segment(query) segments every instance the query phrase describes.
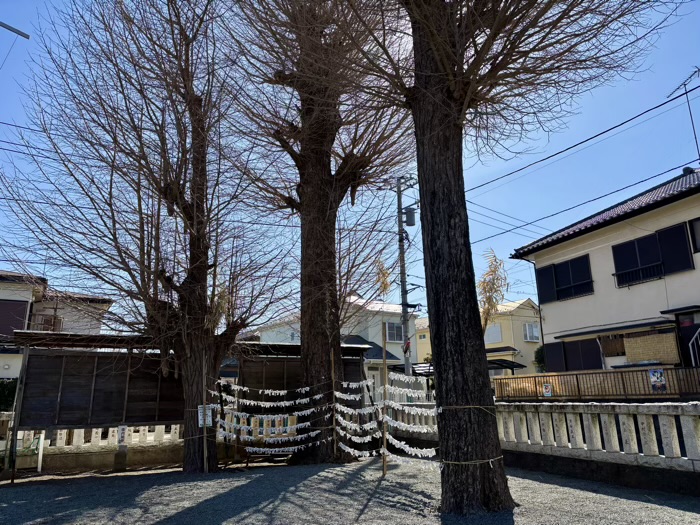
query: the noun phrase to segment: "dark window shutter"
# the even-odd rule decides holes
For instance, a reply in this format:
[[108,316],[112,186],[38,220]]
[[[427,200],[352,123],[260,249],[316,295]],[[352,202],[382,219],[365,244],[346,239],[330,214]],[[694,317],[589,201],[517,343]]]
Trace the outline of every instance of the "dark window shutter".
[[571,277],[570,264],[569,260],[561,263],[555,264],[555,274],[556,284],[557,288],[561,288],[572,285]]
[[560,341],[555,343],[548,343],[544,345],[545,362],[546,372],[561,372],[566,371],[566,368],[564,356],[564,344]]
[[536,277],[539,302],[542,304],[555,301],[557,300],[554,276],[554,265],[551,265],[541,268],[536,269]]
[[5,336],[13,336],[13,330],[26,330],[27,302],[23,301],[4,300],[0,300],[0,335]]
[[580,345],[582,369],[587,370],[601,369],[603,368],[602,364],[601,349],[596,339],[588,339],[579,341]]
[[639,263],[641,267],[647,266],[661,262],[661,258],[658,239],[656,234],[652,234],[638,239],[636,239],[637,247],[639,258]]
[[615,268],[615,272],[618,273],[638,268],[638,260],[635,241],[630,241],[612,247],[613,256]]
[[657,233],[663,264],[664,274],[668,274],[694,268],[692,254],[690,247],[686,224],[682,223],[659,231]]
[[587,282],[592,280],[590,266],[589,254],[573,259],[569,262],[571,271],[572,280],[573,284]]
[[564,351],[566,362],[566,370],[571,371],[584,370],[581,355],[580,341],[575,341],[573,342],[564,342]]
[[688,223],[689,225],[692,242],[693,246],[693,250],[695,253],[700,252],[700,218],[698,218],[693,220]]

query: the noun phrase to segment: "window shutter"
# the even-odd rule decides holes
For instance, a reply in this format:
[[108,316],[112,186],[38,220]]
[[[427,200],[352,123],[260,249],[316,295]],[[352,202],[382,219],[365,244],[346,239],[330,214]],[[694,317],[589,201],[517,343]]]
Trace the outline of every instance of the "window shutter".
[[668,274],[694,268],[686,224],[682,223],[659,231],[657,233],[663,264],[664,273]]
[[536,269],[536,277],[539,302],[542,304],[555,301],[557,300],[554,273],[554,265],[551,265],[541,268]]
[[636,245],[635,241],[629,241],[612,247],[615,270],[616,273],[620,273],[638,268],[639,264],[636,249]]
[[555,343],[548,343],[544,345],[545,362],[546,372],[561,372],[566,371],[566,368],[564,356],[564,344],[560,341]]

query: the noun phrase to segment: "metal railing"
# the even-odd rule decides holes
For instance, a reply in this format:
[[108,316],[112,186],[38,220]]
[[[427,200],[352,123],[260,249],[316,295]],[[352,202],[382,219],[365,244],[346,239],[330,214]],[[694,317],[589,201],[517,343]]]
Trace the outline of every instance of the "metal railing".
[[689,348],[692,364],[695,367],[700,365],[700,329],[695,333],[689,344]]
[[617,287],[623,287],[652,280],[660,279],[664,276],[663,263],[655,263],[652,264],[629,270],[613,273],[616,279]]

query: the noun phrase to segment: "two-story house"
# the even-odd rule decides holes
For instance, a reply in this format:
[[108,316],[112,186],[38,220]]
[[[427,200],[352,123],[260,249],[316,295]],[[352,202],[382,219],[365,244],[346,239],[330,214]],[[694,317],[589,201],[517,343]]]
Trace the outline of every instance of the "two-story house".
[[47,278],[0,270],[0,378],[15,378],[19,376],[22,359],[22,349],[13,345],[13,334],[15,330],[24,330],[94,334],[100,333],[102,317],[112,304],[110,299],[82,294],[57,291],[49,288]]
[[[504,361],[509,361],[515,363],[513,368],[490,366],[489,372],[491,376],[497,376],[514,373],[517,368],[519,374],[531,374],[537,372],[535,361],[535,351],[540,345],[540,333],[539,312],[537,304],[528,298],[522,300],[509,302],[498,305],[496,312],[489,321],[484,336],[487,358],[491,365]],[[432,353],[429,325],[429,317],[416,319],[418,359],[424,362]]]
[[547,372],[594,369],[651,364],[699,366],[698,343],[700,336],[700,272],[696,268],[700,262],[700,171],[685,167],[681,175],[517,249],[511,257],[534,262],[543,324],[546,367]]
[[[365,370],[368,378],[373,378],[375,389],[383,384],[383,376],[381,372],[383,363],[383,340],[386,335],[387,362],[390,366],[404,363],[403,342],[404,338],[401,321],[401,305],[375,300],[367,300],[357,296],[351,296],[346,299],[346,306],[341,327],[341,335],[344,342],[356,345],[366,345],[370,347],[365,354]],[[261,343],[299,343],[300,323],[298,313],[266,324],[256,329]],[[419,362],[416,350],[416,314],[410,314],[408,331],[411,353],[411,361],[415,363]]]

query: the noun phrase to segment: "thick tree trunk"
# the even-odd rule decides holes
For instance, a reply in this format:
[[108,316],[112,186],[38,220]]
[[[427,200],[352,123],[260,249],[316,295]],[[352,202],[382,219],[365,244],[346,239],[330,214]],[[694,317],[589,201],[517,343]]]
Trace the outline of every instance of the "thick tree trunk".
[[[330,195],[323,195],[325,184],[309,184],[307,192],[302,195],[301,228],[301,356],[305,385],[312,386],[312,394],[326,394],[317,404],[329,404],[332,400],[332,391],[343,378],[343,373],[340,348],[339,307],[336,273],[336,229],[337,207],[333,204],[329,206]],[[298,458],[301,462],[327,462],[334,459],[334,448],[331,440],[309,448]],[[332,429],[325,429],[319,437],[324,440],[332,437]],[[331,426],[332,420],[318,419],[320,426]],[[314,416],[318,417],[333,411],[330,406]]]
[[415,87],[409,98],[415,125],[424,255],[437,404],[444,409],[438,415],[440,457],[445,464],[441,472],[442,490],[441,511],[462,514],[481,510],[496,511],[514,508],[514,503],[509,492],[498,435],[494,408],[472,408],[494,406],[489,379],[478,305],[468,227],[462,160],[462,127],[459,102],[455,101],[424,28],[414,19],[413,32],[416,73]]
[[[216,390],[215,381],[219,374],[220,358],[216,355],[212,344],[203,344],[196,347],[190,348],[190,355],[182,359],[182,374],[183,390],[185,402],[183,471],[190,473],[204,472],[204,436],[205,430],[207,435],[207,472],[216,472],[218,463],[216,441],[216,426],[205,428],[200,428],[198,422],[198,406],[203,404],[205,398],[207,403],[212,402],[212,398],[207,391]],[[203,391],[203,374],[205,390],[206,396]]]

